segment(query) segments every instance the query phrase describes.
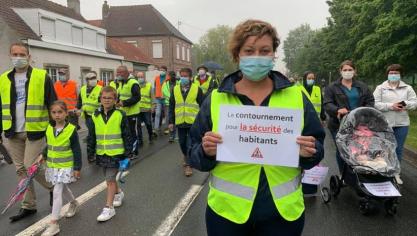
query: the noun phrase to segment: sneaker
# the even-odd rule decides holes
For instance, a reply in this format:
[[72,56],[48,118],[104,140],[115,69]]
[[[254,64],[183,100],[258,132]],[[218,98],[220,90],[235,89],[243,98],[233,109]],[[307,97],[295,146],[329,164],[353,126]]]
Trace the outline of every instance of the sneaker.
[[79,205],[78,201],[74,200],[75,201],[71,201],[67,211],[65,215],[65,217],[69,218],[74,216],[79,206]]
[[110,220],[116,213],[114,208],[104,207],[101,213],[97,218],[97,221],[102,222],[104,222]]
[[190,177],[192,175],[192,171],[191,167],[187,165],[187,166],[184,167],[184,173],[186,177]]
[[395,174],[395,179],[398,184],[401,185],[403,184],[403,181],[401,179],[399,174],[397,174],[396,176]]
[[114,207],[118,207],[122,205],[122,201],[124,197],[124,193],[122,192],[118,192],[120,193],[115,194],[113,204]]
[[170,132],[168,128],[164,130],[164,135],[168,135]]
[[43,232],[41,236],[53,236],[59,233],[60,231],[59,225],[58,223],[52,224],[54,223],[50,223],[47,227],[45,231]]

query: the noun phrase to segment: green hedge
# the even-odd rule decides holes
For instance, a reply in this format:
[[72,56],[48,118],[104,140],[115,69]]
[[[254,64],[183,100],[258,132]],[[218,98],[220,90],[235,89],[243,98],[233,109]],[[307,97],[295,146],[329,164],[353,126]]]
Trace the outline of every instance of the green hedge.
[[410,127],[406,142],[406,146],[408,146],[416,150],[417,150],[417,110],[416,110],[409,112],[410,116]]

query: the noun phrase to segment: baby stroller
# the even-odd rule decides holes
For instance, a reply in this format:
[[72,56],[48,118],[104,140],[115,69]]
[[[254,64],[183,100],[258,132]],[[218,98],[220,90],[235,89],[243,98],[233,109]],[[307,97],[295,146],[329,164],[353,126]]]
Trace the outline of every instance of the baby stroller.
[[400,173],[400,165],[395,153],[396,143],[395,137],[383,114],[374,108],[363,107],[355,109],[343,118],[338,132],[336,136],[336,143],[343,162],[343,169],[340,178],[337,174],[330,177],[330,192],[335,199],[340,192],[342,187],[349,186],[353,188],[361,199],[359,203],[360,212],[365,215],[371,213],[376,207],[376,202],[380,201],[384,201],[385,211],[390,215],[395,215],[397,211],[399,192],[399,187],[393,175]]

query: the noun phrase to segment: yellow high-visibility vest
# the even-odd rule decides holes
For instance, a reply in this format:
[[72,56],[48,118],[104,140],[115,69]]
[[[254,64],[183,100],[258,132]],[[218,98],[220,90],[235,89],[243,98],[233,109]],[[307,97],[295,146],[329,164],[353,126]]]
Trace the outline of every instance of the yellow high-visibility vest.
[[94,123],[97,143],[96,144],[96,155],[103,155],[114,156],[126,153],[125,152],[124,145],[122,135],[121,125],[123,116],[121,111],[115,110],[107,122],[104,121],[101,114],[91,116]]
[[[132,97],[132,95],[131,90],[134,84],[140,84],[134,79],[129,79],[125,84],[119,83],[119,86],[117,90],[119,95],[119,98],[121,101],[126,100]],[[140,113],[139,101],[137,103],[131,106],[127,107],[121,107],[120,109],[124,111],[125,112],[127,116],[136,115]]]
[[193,83],[200,87],[201,91],[202,89],[203,94],[206,94],[209,88],[212,78],[212,76],[208,76],[208,77],[205,83],[204,83],[200,85],[200,81],[198,80],[199,76],[198,75],[194,77],[194,81]]
[[74,166],[74,158],[73,153],[71,147],[70,138],[75,131],[76,133],[76,128],[73,124],[68,124],[61,132],[57,137],[54,133],[54,129],[50,124],[47,128],[46,134],[47,140],[47,146],[48,150],[47,157],[47,166],[50,168],[70,168]]
[[[48,109],[45,104],[45,100],[44,99],[45,95],[44,91],[46,75],[46,70],[41,69],[33,68],[29,82],[27,94],[26,104],[25,121],[25,131],[30,132],[34,132],[45,131],[49,123],[49,118]],[[7,130],[11,129],[12,125],[12,120],[10,107],[11,105],[11,82],[7,75],[12,71],[7,71],[0,76],[0,91],[2,115],[2,122],[3,130]]]
[[190,89],[185,100],[183,98],[180,85],[176,85],[174,88],[175,106],[175,124],[177,125],[186,123],[189,124],[193,124],[196,117],[199,111],[199,105],[197,102],[198,90],[198,86],[194,84],[191,84]]
[[98,101],[102,87],[103,86],[97,85],[92,89],[92,90],[88,96],[87,95],[87,87],[85,84],[81,89],[82,109],[84,112],[91,116],[95,111],[95,110],[99,108],[100,104],[100,102]]
[[140,94],[141,92],[141,99],[139,102],[140,111],[143,112],[150,112],[151,110],[152,105],[151,96],[151,84],[152,83],[146,82],[145,86],[141,87]]
[[318,115],[320,115],[321,111],[321,90],[319,86],[314,85],[312,89],[312,91],[311,96],[304,87],[303,85],[301,89],[308,98],[313,105]]
[[[264,169],[273,200],[278,212],[285,220],[290,221],[296,220],[301,216],[305,209],[301,184],[301,168],[265,165],[237,163],[219,162],[211,172],[211,178],[209,184],[210,189],[208,197],[208,204],[212,210],[221,216],[235,223],[242,224],[246,222],[250,215],[258,188],[261,168]],[[304,105],[301,91],[297,86],[292,86],[272,93],[269,103],[269,107],[293,109],[304,110]],[[219,126],[220,106],[224,104],[239,105],[243,105],[238,97],[234,95],[226,93],[219,93],[216,88],[211,95],[211,117],[213,124],[212,131],[217,132]],[[277,158],[279,158],[279,152],[277,152]]]

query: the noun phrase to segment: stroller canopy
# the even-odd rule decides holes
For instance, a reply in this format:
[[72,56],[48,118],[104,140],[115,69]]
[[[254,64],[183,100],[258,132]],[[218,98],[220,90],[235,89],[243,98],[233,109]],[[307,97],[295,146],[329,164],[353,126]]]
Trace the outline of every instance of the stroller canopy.
[[372,173],[378,173],[382,175],[391,177],[400,172],[400,165],[395,153],[396,143],[395,136],[386,119],[382,113],[374,108],[366,107],[362,107],[353,110],[342,119],[340,127],[336,137],[336,144],[342,158],[345,162],[359,172]]

